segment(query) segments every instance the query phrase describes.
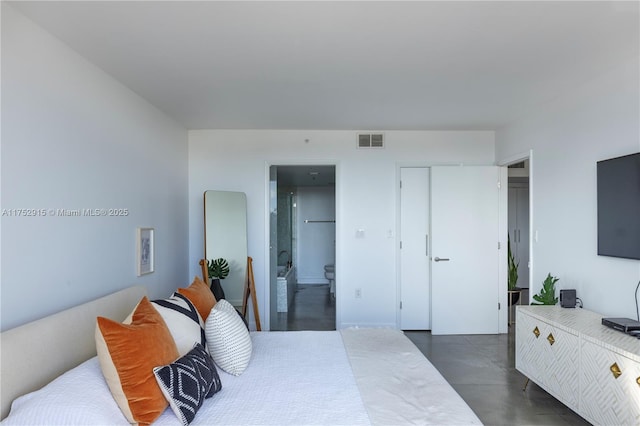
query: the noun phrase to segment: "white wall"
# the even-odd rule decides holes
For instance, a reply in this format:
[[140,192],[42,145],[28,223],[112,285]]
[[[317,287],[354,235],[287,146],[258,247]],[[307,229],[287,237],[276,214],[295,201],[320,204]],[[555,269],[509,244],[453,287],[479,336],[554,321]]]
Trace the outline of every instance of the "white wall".
[[[2,218],[1,324],[3,330],[131,285],[145,285],[151,297],[164,297],[178,286],[188,285],[187,260],[188,221],[187,198],[187,132],[176,123],[3,2],[2,7],[2,209],[129,209],[126,217],[52,217],[49,211],[46,217],[16,217],[7,212]],[[155,250],[156,272],[137,278],[135,264],[135,229],[140,226],[156,228]]]
[[335,223],[327,222],[305,223],[305,220],[322,221],[330,221],[335,220],[335,187],[297,187],[297,199],[296,219],[297,237],[296,270],[298,283],[303,284],[329,283],[324,274],[324,265],[335,263]]
[[517,122],[496,133],[496,156],[498,163],[533,149],[531,177],[533,214],[531,218],[531,229],[538,234],[539,240],[533,243],[533,280],[530,294],[537,294],[548,272],[559,278],[557,288],[575,288],[585,307],[605,315],[636,318],[634,291],[640,278],[640,261],[597,256],[596,161],[640,151],[639,58],[635,57],[624,64],[619,64],[596,80],[586,82],[579,89],[566,93]]
[[[397,164],[422,165],[459,163],[494,165],[494,133],[489,131],[423,131],[386,131],[386,149],[356,149],[356,131],[248,130],[197,130],[189,132],[189,225],[190,238],[189,257],[191,275],[198,274],[198,262],[203,252],[202,193],[208,189],[242,191],[247,193],[249,254],[254,260],[254,269],[262,325],[268,324],[268,307],[267,256],[268,206],[267,181],[269,165],[316,164],[336,164],[336,259],[338,328],[354,325],[396,326],[396,256]],[[365,238],[356,238],[357,229],[365,229]],[[356,300],[354,293],[356,288],[362,288],[362,297]]]

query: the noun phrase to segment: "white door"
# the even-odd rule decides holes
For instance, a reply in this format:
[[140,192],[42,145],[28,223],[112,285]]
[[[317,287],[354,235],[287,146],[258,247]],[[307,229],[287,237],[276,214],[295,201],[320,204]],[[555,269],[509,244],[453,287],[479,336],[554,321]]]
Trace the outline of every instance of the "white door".
[[500,290],[506,288],[506,283],[500,284],[500,253],[498,243],[500,239],[500,204],[498,183],[500,179],[499,167],[431,167],[431,177],[432,281],[432,334],[493,334],[499,332],[499,312]]
[[429,235],[429,168],[400,168],[401,185],[400,206],[400,326],[401,330],[427,330],[431,328],[430,313],[430,286]]

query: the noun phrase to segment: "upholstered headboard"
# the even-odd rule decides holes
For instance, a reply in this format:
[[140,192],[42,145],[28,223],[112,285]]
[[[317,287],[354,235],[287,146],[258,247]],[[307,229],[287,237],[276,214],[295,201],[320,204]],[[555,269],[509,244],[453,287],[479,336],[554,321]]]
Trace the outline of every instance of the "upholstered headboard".
[[0,397],[1,407],[0,418],[5,418],[9,413],[11,402],[17,397],[40,388],[61,374],[96,355],[95,336],[96,316],[101,316],[122,321],[133,309],[146,292],[144,287],[134,286],[7,331],[0,334]]

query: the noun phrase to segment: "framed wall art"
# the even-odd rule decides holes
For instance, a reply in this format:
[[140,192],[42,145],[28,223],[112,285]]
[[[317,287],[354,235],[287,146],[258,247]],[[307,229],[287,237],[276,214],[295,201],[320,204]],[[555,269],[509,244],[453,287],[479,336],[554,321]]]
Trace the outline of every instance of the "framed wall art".
[[140,276],[154,272],[154,228],[137,228],[136,249],[136,253],[137,275]]

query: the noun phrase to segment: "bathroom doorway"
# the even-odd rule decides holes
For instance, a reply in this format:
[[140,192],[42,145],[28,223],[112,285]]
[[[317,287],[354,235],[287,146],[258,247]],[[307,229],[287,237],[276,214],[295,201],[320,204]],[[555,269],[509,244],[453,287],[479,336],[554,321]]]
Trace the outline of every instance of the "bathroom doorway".
[[334,330],[336,325],[335,296],[336,211],[335,206],[335,165],[272,165],[270,169],[270,302],[270,329],[282,331],[293,330]]

